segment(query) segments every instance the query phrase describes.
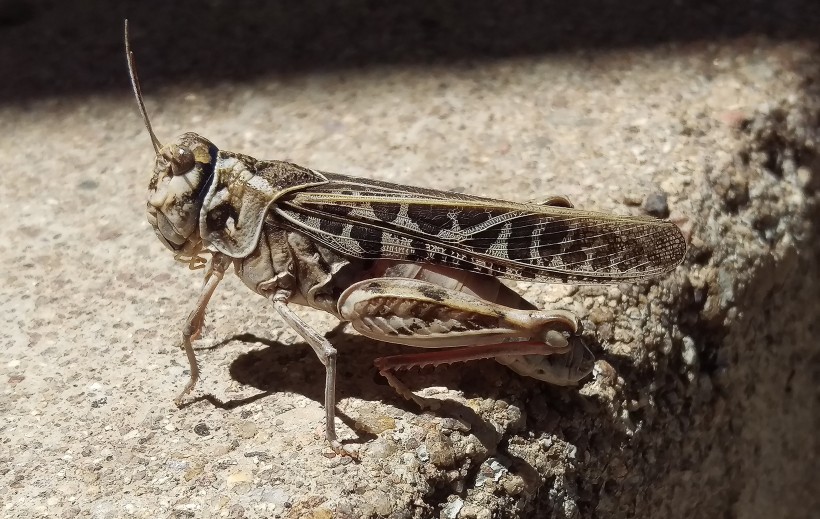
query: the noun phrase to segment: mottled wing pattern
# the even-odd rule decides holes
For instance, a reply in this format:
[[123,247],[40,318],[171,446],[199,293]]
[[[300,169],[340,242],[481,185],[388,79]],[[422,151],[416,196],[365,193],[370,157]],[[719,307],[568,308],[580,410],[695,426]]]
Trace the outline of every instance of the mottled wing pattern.
[[522,204],[467,195],[399,185],[326,173],[329,182],[292,193],[278,200],[272,209],[284,222],[313,239],[346,256],[367,259],[384,258],[443,265],[511,279],[589,283],[646,278],[668,272],[680,262],[686,250],[685,240],[677,226],[670,222],[649,217],[619,216],[546,205]]

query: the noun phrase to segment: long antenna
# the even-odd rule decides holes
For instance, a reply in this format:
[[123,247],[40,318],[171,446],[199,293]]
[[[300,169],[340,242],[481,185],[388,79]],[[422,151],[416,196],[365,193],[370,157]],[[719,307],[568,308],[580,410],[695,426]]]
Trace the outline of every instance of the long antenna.
[[154,133],[145,108],[135,64],[133,53],[130,48],[128,25],[128,21],[126,18],[124,28],[125,47],[129,72],[133,91],[137,100],[139,108],[141,114],[146,128],[149,133],[155,153],[159,154],[162,146]]

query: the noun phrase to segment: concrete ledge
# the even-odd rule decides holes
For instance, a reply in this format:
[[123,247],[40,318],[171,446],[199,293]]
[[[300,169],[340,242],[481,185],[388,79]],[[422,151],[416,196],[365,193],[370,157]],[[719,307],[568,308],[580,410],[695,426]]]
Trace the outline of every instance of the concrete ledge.
[[[0,499],[7,517],[431,517],[488,519],[492,517],[810,517],[820,502],[810,483],[817,473],[818,275],[818,118],[816,46],[751,38],[729,42],[532,57],[441,67],[393,67],[253,79],[245,83],[170,87],[144,93],[160,140],[185,131],[196,130],[223,147],[265,158],[283,158],[314,168],[520,200],[565,193],[580,207],[634,213],[669,211],[692,238],[686,263],[665,280],[608,287],[517,286],[532,302],[577,311],[599,358],[594,376],[577,389],[552,388],[487,361],[402,376],[413,388],[448,402],[440,412],[421,414],[376,378],[371,359],[399,350],[341,333],[333,339],[340,348],[340,427],[345,438],[363,442],[361,463],[324,456],[321,365],[259,299],[233,279],[220,288],[211,307],[199,355],[205,377],[198,391],[216,396],[177,411],[171,400],[186,380],[184,355],[174,346],[201,279],[173,262],[146,224],[143,207],[151,149],[124,84],[116,96],[47,99],[0,107],[0,118],[15,129],[0,138],[6,173],[0,187],[0,220],[6,223],[0,253],[7,274],[0,288],[7,325],[0,330],[4,354],[0,465]],[[319,329],[332,329],[333,319],[308,310],[301,314]]]

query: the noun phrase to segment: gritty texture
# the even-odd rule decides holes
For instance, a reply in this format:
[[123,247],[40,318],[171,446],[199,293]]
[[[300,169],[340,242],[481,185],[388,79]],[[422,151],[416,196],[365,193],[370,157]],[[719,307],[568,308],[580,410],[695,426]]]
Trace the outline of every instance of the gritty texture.
[[[343,2],[318,14],[325,24],[314,39],[295,39],[306,22],[277,3],[259,15],[249,8],[232,19],[221,1],[130,12],[124,3],[82,5],[69,15],[54,2],[0,3],[0,121],[2,261],[0,349],[0,514],[4,517],[131,517],[428,518],[813,517],[820,506],[816,487],[820,393],[818,201],[820,182],[818,48],[801,29],[819,27],[820,18],[801,2],[781,2],[774,14],[723,1],[704,15],[671,12],[668,24],[659,27],[653,11],[596,12],[535,13],[512,32],[509,19],[485,20],[478,2],[475,26],[496,36],[483,38],[468,30],[461,11],[375,7],[367,18],[350,14],[366,4]],[[423,413],[394,393],[375,373],[372,359],[408,349],[379,344],[338,328],[328,336],[339,349],[338,426],[343,441],[361,447],[361,462],[331,455],[324,440],[323,369],[311,350],[277,319],[270,305],[230,275],[213,297],[198,352],[204,376],[188,406],[178,410],[171,401],[187,380],[187,362],[178,347],[182,323],[197,295],[202,275],[174,262],[146,222],[145,201],[152,151],[127,83],[119,32],[124,15],[129,15],[149,113],[160,141],[194,130],[225,149],[342,173],[515,200],[567,195],[579,208],[670,217],[682,227],[691,245],[684,264],[663,280],[591,288],[518,282],[515,287],[538,306],[574,311],[584,323],[584,337],[598,358],[593,374],[577,388],[554,388],[487,361],[400,374],[415,391],[443,402],[441,410]],[[329,332],[337,324],[328,314],[298,309],[308,324]],[[279,49],[269,61],[250,51],[254,38]],[[396,20],[410,21],[396,37],[377,29]],[[604,19],[621,29],[597,32],[583,20]],[[676,15],[693,22],[692,36],[673,21]],[[708,22],[745,31],[707,32]],[[526,2],[510,2],[508,9],[528,12]]]

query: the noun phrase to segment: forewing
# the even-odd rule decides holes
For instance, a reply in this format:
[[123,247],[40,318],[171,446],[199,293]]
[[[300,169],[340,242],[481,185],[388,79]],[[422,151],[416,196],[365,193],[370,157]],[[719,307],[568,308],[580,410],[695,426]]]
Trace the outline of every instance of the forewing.
[[279,200],[272,210],[289,224],[318,242],[346,256],[367,259],[381,258],[438,264],[513,279],[546,281],[597,282],[637,279],[658,275],[673,269],[681,260],[687,247],[679,228],[671,222],[648,217],[620,216],[547,205],[522,204],[331,174],[326,174],[328,183],[293,193]]

